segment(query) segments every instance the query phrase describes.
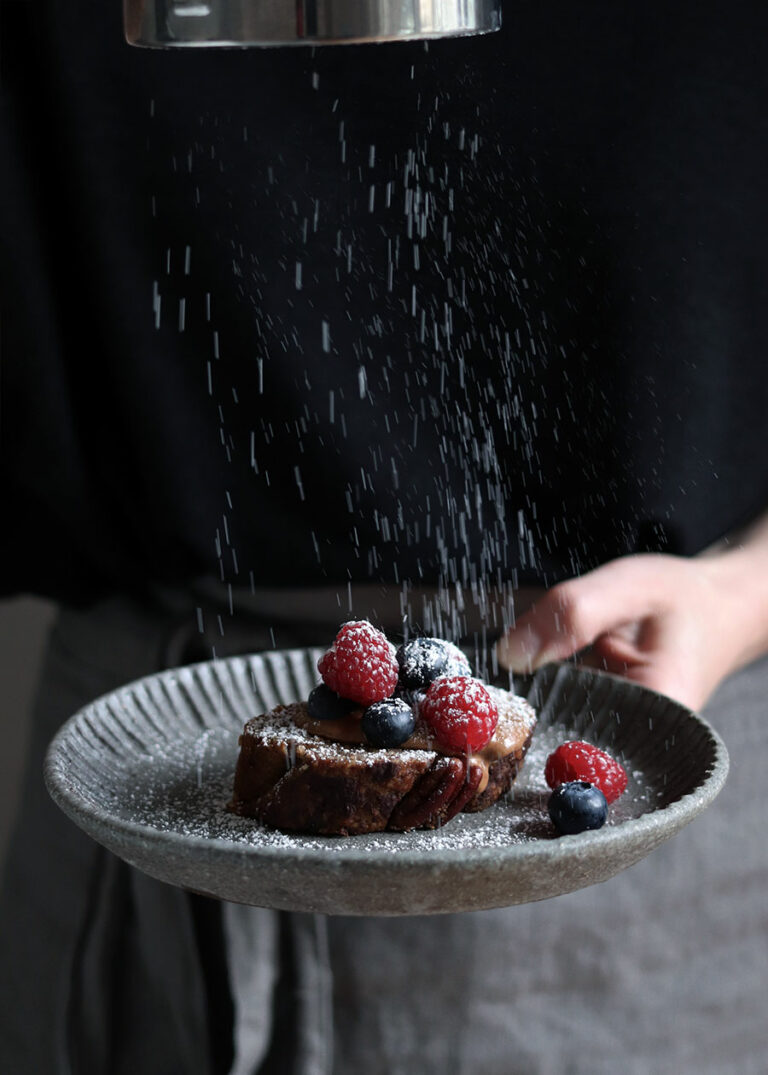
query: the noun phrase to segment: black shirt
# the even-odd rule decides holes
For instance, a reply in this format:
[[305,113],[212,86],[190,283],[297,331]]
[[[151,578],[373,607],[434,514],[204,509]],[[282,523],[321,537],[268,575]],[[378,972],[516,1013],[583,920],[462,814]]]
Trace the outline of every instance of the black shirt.
[[105,591],[212,574],[241,584],[288,585],[368,580],[509,578],[548,582],[640,548],[693,553],[760,510],[768,500],[767,247],[768,12],[757,4],[506,2],[502,32],[482,38],[396,45],[311,49],[147,52],[123,44],[118,4],[3,1],[5,86],[2,278],[4,312],[2,591],[33,591],[80,602]]

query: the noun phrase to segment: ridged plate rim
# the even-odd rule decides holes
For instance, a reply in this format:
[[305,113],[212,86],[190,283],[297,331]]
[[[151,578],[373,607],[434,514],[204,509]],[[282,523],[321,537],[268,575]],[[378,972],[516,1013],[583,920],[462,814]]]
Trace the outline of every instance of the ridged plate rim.
[[[156,726],[158,733],[179,723],[198,733],[206,727],[231,729],[234,735],[257,709],[242,697],[243,710],[205,724],[215,713],[215,706],[193,718],[173,706],[174,692],[188,690],[193,685],[205,692],[224,678],[272,677],[264,686],[283,702],[297,700],[280,691],[279,677],[290,670],[292,688],[304,692],[313,675],[319,649],[277,651],[208,661],[144,677],[98,698],[75,714],[61,727],[49,746],[44,767],[45,784],[57,805],[94,839],[131,861],[119,848],[134,848],[141,859],[155,859],[157,868],[145,871],[170,883],[179,883],[163,874],[163,855],[199,859],[202,871],[231,866],[304,868],[321,867],[326,875],[347,871],[355,878],[385,869],[390,882],[409,876],[472,871],[479,877],[506,873],[514,880],[514,866],[550,868],[554,863],[587,869],[589,861],[604,860],[608,868],[615,855],[632,858],[632,847],[641,849],[633,861],[621,861],[607,877],[633,863],[692,820],[714,800],[727,778],[728,756],[725,744],[708,721],[670,699],[623,679],[567,663],[547,666],[517,688],[545,711],[559,690],[580,693],[588,700],[591,692],[604,693],[600,704],[606,709],[606,698],[629,708],[640,705],[677,721],[675,726],[698,738],[699,748],[709,749],[711,760],[702,777],[672,802],[614,826],[554,840],[537,839],[508,845],[410,850],[406,833],[396,853],[362,848],[358,841],[366,838],[304,837],[301,848],[238,841],[166,830],[111,814],[83,793],[83,774],[72,769],[72,758],[83,758],[84,729],[109,741],[104,714],[139,705],[138,698],[168,699],[169,710]],[[564,892],[593,882],[582,879],[579,884],[560,888]],[[264,892],[258,892],[259,906],[270,905]],[[314,909],[300,899],[294,910]],[[344,913],[367,913],[352,904]],[[560,893],[554,890],[531,898],[543,898]],[[126,734],[124,748],[131,752],[130,736]],[[209,884],[199,889],[216,896]],[[446,905],[439,910],[465,909]],[[328,841],[333,841],[333,854],[329,854]]]

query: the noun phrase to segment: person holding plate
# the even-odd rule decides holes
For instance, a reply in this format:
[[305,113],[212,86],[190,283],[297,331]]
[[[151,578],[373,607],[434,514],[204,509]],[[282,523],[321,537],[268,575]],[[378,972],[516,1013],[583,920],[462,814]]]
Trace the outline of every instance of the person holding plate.
[[[765,963],[761,927],[768,863],[762,834],[768,615],[766,298],[763,15],[711,3],[628,6],[510,5],[501,32],[473,40],[323,50],[140,52],[122,42],[117,7],[4,4],[7,57],[2,249],[5,349],[2,592],[43,594],[59,604],[38,695],[26,781],[6,870],[0,921],[0,1068],[14,1072],[280,1073],[609,1071],[759,1072],[764,1062]],[[99,695],[158,670],[239,652],[327,643],[345,617],[366,615],[397,631],[407,610],[413,626],[463,642],[486,661],[524,670],[574,655],[706,711],[731,752],[731,775],[715,806],[675,840],[610,882],[548,902],[461,915],[326,918],[223,904],[163,885],[127,867],[79,832],[49,801],[40,775],[46,746],[64,720]]]

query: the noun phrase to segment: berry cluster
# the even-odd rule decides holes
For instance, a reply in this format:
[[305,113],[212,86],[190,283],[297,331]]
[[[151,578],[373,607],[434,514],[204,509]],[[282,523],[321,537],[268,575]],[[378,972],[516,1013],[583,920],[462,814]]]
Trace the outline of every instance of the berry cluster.
[[622,766],[606,752],[591,744],[581,741],[570,741],[562,744],[548,757],[545,768],[545,780],[553,790],[548,806],[551,820],[561,834],[571,834],[602,827],[607,818],[608,804],[614,802],[627,788],[627,775]]
[[316,720],[335,719],[361,711],[361,729],[370,746],[389,748],[400,746],[414,733],[417,712],[430,728],[440,746],[448,752],[469,752],[483,748],[492,737],[498,720],[497,709],[489,693],[480,681],[472,677],[470,664],[460,649],[451,643],[437,638],[417,638],[403,644],[396,650],[383,633],[366,621],[353,621],[342,626],[331,647],[319,660],[318,667],[323,683],[313,690],[308,700],[309,713]]

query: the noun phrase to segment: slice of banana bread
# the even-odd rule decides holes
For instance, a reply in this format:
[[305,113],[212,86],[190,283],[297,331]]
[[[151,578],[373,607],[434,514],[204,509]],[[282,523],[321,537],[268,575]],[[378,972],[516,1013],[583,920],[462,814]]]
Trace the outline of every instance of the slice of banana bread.
[[395,749],[374,748],[366,744],[360,729],[359,714],[352,714],[339,721],[312,720],[304,702],[282,706],[248,721],[241,736],[231,810],[285,831],[330,835],[354,835],[373,832],[436,828],[448,822],[458,811],[484,811],[511,787],[527,751],[536,722],[534,710],[524,699],[497,688],[488,688],[499,711],[498,725],[488,745],[471,754],[448,753],[437,747],[429,729],[420,722],[407,742]]

